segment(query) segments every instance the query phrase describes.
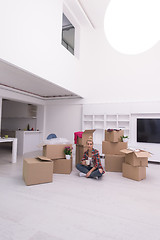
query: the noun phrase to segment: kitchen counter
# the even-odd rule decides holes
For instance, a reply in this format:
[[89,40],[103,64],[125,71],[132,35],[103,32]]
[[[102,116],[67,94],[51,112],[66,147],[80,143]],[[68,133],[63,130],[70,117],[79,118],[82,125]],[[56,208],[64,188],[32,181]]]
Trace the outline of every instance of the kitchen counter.
[[[23,131],[21,132],[28,133],[43,133],[40,131]],[[21,131],[20,129],[19,131]]]
[[23,155],[25,153],[32,152],[40,150],[42,150],[42,146],[43,136],[43,132],[41,131],[25,131],[19,130],[17,131],[16,132],[16,137],[18,140],[18,148],[17,146],[18,155]]

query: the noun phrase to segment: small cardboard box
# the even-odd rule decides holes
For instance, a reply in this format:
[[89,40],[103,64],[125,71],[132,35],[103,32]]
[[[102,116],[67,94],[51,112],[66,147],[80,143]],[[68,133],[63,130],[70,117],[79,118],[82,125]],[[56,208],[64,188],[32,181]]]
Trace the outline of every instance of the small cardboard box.
[[76,162],[75,160],[76,165],[81,162],[82,159],[85,151],[87,151],[87,147],[82,145],[76,145]]
[[70,174],[72,170],[72,159],[54,159],[53,162],[53,173],[60,174]]
[[43,157],[39,157],[37,158],[25,158],[23,161],[23,178],[26,184],[27,185],[31,185],[45,183],[52,182],[53,180],[53,161],[47,158]]
[[114,142],[121,142],[121,136],[125,135],[124,134],[124,131],[122,130],[117,130],[109,131],[105,130],[105,141]]
[[82,134],[82,138],[78,137],[77,138],[77,144],[80,145],[86,145],[86,142],[89,136],[92,136],[93,138],[93,132],[96,130],[94,129],[92,130],[85,130]]
[[147,167],[148,165],[148,157],[150,157],[150,153],[146,151],[140,150],[122,149],[124,150],[121,150],[121,152],[125,154],[125,162],[133,166],[138,166]]
[[102,153],[105,154],[125,154],[121,152],[119,151],[126,148],[127,148],[128,144],[127,142],[113,142],[115,143],[107,141],[103,141],[102,144]]
[[70,146],[72,149],[72,144],[55,144],[53,145],[44,145],[43,148],[43,156],[44,156],[50,159],[64,159],[65,157],[64,150],[66,146]]
[[122,166],[122,176],[130,179],[139,181],[142,180],[146,178],[146,167],[137,167],[136,165],[136,167],[126,163],[123,163]]
[[117,155],[105,154],[105,170],[109,172],[122,172],[122,163],[123,163],[125,159],[125,155]]

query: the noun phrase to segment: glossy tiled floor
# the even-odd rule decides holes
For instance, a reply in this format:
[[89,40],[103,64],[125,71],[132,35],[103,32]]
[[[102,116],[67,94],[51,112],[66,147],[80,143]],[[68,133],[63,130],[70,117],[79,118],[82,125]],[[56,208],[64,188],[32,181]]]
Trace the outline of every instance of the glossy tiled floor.
[[17,164],[10,164],[11,153],[6,150],[0,150],[0,240],[82,240],[137,240],[141,239],[150,240],[160,240],[160,165],[156,165],[150,164],[147,170],[147,179],[139,182],[127,179],[122,177],[121,173],[106,173],[101,180],[96,180],[83,178],[78,177],[76,168],[70,175],[62,175],[54,174],[52,183],[30,186],[25,185],[22,178],[22,158],[19,156]]

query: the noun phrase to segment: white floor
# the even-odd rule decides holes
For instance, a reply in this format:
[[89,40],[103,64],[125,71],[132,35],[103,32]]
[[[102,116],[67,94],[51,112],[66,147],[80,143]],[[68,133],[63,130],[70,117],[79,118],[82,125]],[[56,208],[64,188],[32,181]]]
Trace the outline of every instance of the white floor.
[[82,240],[137,240],[141,239],[150,240],[160,240],[160,165],[149,164],[146,180],[138,182],[122,177],[122,173],[106,173],[101,180],[86,179],[77,175],[77,171],[75,167],[70,175],[62,175],[54,174],[52,183],[30,186],[26,186],[22,178],[22,158],[18,157],[18,162],[15,164],[10,163],[11,155],[8,151],[0,149],[0,240]]

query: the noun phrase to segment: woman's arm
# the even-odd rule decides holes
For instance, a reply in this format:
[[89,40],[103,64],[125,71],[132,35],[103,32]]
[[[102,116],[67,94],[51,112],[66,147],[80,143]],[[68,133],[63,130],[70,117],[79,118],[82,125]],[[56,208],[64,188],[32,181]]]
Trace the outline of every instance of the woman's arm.
[[95,150],[95,154],[93,155],[94,163],[94,167],[97,168],[99,167],[100,159],[100,155],[98,150]]
[[93,167],[86,175],[86,177],[89,177],[92,172],[97,168],[95,167]]
[[83,157],[81,161],[81,163],[82,165],[86,165],[86,161],[85,161],[88,157],[86,153],[87,152],[84,152]]
[[99,151],[98,150],[94,150],[96,151],[94,155],[94,167],[99,169],[103,169],[102,170],[104,174],[105,172],[103,168],[101,163]]

